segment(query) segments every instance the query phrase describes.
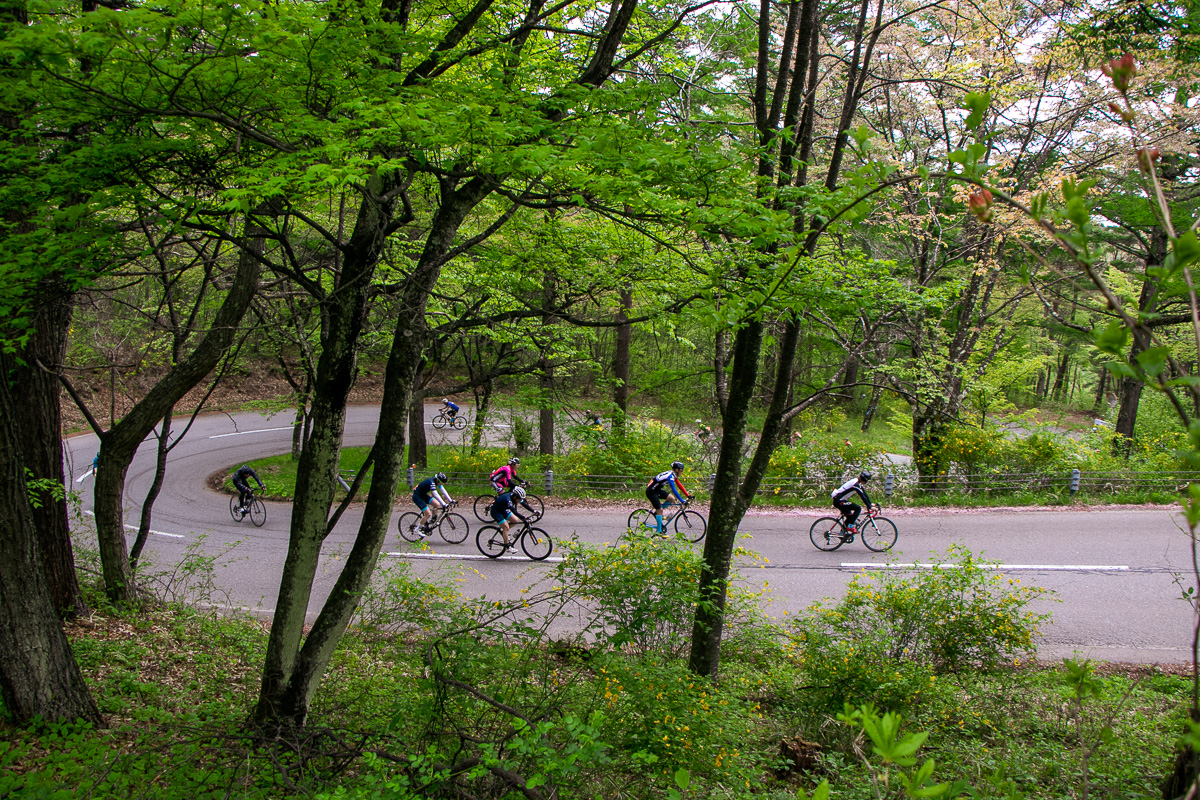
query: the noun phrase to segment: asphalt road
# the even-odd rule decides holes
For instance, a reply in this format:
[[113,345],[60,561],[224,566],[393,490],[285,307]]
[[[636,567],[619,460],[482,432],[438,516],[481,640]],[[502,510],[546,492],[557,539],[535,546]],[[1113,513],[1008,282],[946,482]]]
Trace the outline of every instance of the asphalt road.
[[[1055,592],[1036,607],[1054,614],[1038,653],[1048,659],[1070,656],[1112,661],[1174,663],[1190,662],[1193,616],[1175,580],[1192,585],[1189,540],[1180,515],[1172,509],[1078,509],[1064,510],[885,510],[900,528],[900,538],[890,560],[902,564],[927,563],[957,543],[998,564],[1005,575]],[[228,496],[208,490],[205,479],[248,460],[289,450],[291,414],[202,415],[172,453],[162,493],[156,503],[146,558],[160,571],[176,563],[190,545],[209,553],[225,552],[216,575],[230,606],[267,614],[273,609],[288,541],[289,505],[268,502],[268,521],[262,529],[231,521]],[[742,561],[743,581],[754,587],[769,587],[767,613],[781,619],[823,598],[840,596],[848,580],[867,566],[889,560],[856,542],[831,553],[816,551],[806,533],[817,511],[752,511],[741,525],[742,544],[763,559]],[[438,539],[412,546],[393,534],[384,545],[387,559],[409,559],[419,573],[436,571],[454,577],[468,596],[516,597],[548,568],[514,556],[491,562],[479,554],[473,541],[477,523],[469,509],[474,492],[457,495],[471,524],[471,534],[462,545],[449,545]],[[550,508],[542,524],[557,540],[575,537],[591,543],[615,542],[632,507],[625,501],[616,501],[611,510]],[[357,530],[359,512],[350,508],[326,543],[310,612],[315,612],[328,593]],[[98,446],[95,435],[80,435],[66,439],[68,472],[86,510],[91,508],[91,480],[85,477]],[[153,478],[153,442],[146,442],[129,470],[125,522],[136,525],[140,504]],[[349,410],[345,440],[347,446],[371,444],[377,417],[377,406],[354,406]],[[431,443],[457,440],[464,434],[427,429]],[[413,508],[405,495],[397,503],[395,516]],[[489,434],[501,440],[506,432],[498,427]],[[438,407],[429,404],[426,424]]]

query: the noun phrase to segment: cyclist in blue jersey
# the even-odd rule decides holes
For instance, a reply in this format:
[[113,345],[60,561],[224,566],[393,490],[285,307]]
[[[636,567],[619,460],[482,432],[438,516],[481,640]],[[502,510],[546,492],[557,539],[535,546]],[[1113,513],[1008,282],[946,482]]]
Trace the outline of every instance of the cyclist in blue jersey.
[[499,526],[506,550],[513,545],[509,540],[509,532],[511,521],[514,516],[523,522],[527,519],[518,513],[516,509],[525,499],[526,493],[522,487],[518,486],[497,496],[490,507],[490,513],[492,518]]
[[444,406],[440,411],[453,421],[459,410],[459,406],[444,397],[442,401]]
[[445,473],[440,472],[435,475],[418,483],[414,489],[412,500],[421,513],[419,520],[410,526],[410,532],[417,533],[418,526],[422,529],[418,538],[424,538],[430,534],[423,528],[432,516],[434,509],[439,509],[454,502],[444,487],[447,477]]
[[846,518],[846,531],[852,534],[856,532],[856,523],[861,511],[860,506],[849,499],[855,495],[860,496],[869,510],[873,506],[865,490],[864,486],[872,477],[871,473],[864,470],[857,477],[846,482],[831,493],[833,504]]
[[661,535],[665,533],[665,527],[663,523],[663,509],[664,503],[672,493],[679,502],[685,504],[692,498],[680,481],[680,477],[684,469],[684,464],[678,460],[671,464],[671,469],[657,474],[648,484],[645,491],[646,496],[653,507],[657,524],[657,533]]

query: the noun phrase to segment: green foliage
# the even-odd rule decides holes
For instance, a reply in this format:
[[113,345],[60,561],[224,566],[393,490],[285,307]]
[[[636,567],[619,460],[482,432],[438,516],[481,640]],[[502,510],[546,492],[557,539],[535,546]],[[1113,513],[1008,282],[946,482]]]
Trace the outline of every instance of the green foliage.
[[676,433],[666,424],[658,420],[642,417],[634,417],[627,420],[624,435],[608,432],[606,443],[593,442],[584,444],[557,461],[569,476],[602,475],[618,475],[651,476],[668,468],[673,461],[679,460],[689,467],[698,462],[695,443]]
[[697,598],[697,589],[702,560],[692,547],[674,542],[641,537],[628,537],[614,546],[594,546],[578,542],[565,542],[559,547],[564,559],[555,566],[553,582],[571,587],[595,614],[595,627],[589,628],[589,633],[610,647],[642,654],[681,655],[687,650]]
[[464,613],[461,595],[450,578],[431,573],[417,579],[409,562],[391,563],[376,572],[358,607],[355,620],[357,633],[372,636],[406,636],[430,633],[460,619]]
[[959,546],[953,546],[944,561],[937,559],[910,573],[893,570],[867,572],[853,577],[842,600],[831,606],[817,602],[792,625],[809,669],[820,676],[821,692],[826,708],[868,701],[887,709],[908,708],[923,702],[935,684],[936,676],[970,669],[988,671],[1032,655],[1039,629],[1049,616],[1028,610],[1030,603],[1046,594],[1045,590],[1020,585],[1019,579],[1007,578]]

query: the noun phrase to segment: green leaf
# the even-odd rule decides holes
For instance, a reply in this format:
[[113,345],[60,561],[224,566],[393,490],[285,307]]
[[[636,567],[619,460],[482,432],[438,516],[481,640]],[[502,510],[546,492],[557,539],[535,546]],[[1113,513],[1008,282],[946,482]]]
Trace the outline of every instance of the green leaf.
[[990,93],[984,92],[980,93],[972,92],[967,94],[964,100],[964,105],[970,112],[965,123],[967,128],[973,130],[977,128],[981,124],[983,117],[990,105],[991,101]]
[[674,780],[679,789],[685,791],[687,790],[690,784],[690,773],[688,769],[681,768],[674,773]]
[[1122,355],[1127,344],[1129,334],[1127,329],[1121,321],[1112,321],[1106,327],[1097,329],[1094,333],[1094,345],[1103,352],[1115,355]]
[[1172,242],[1172,247],[1176,269],[1183,269],[1200,260],[1200,240],[1195,231],[1189,230]]
[[1161,374],[1164,368],[1170,354],[1169,348],[1165,346],[1155,346],[1140,353],[1136,356],[1136,360],[1143,370],[1148,376],[1155,377]]

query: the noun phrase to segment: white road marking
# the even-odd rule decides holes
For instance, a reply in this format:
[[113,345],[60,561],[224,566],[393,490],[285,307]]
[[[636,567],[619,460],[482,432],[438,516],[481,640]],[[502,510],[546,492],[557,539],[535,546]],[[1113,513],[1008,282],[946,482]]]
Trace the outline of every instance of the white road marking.
[[414,559],[437,560],[489,561],[518,561],[532,563],[559,563],[564,560],[558,557],[548,558],[541,562],[534,562],[526,557],[516,556],[504,556],[494,559],[488,557],[481,554],[464,554],[406,553],[389,551],[384,554],[392,557]]
[[[1097,571],[1124,572],[1130,569],[1127,565],[1086,565],[1052,564],[1041,565],[1033,564],[978,564],[974,565],[981,569],[988,569],[1000,571]],[[842,568],[908,570],[925,569],[954,569],[962,566],[957,564],[908,563],[841,562]]]
[[281,427],[266,429],[261,429],[245,431],[240,431],[236,432],[209,436],[209,439],[223,438],[232,436],[247,435],[268,432],[273,432],[289,430],[293,430],[294,426],[284,426],[286,427]]
[[[183,535],[152,530],[148,531],[151,534],[173,538],[183,539],[188,537]],[[124,524],[124,528],[130,530],[138,530],[138,526],[128,524]],[[94,512],[90,510],[86,510],[82,513],[94,517]]]

